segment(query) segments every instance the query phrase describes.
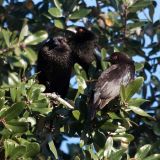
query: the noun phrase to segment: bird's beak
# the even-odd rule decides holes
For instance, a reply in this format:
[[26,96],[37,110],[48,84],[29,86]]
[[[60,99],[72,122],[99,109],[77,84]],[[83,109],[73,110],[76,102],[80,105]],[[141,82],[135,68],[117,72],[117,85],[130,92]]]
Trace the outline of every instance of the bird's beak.
[[75,33],[77,32],[75,28],[71,27],[67,28],[67,30],[72,32]]

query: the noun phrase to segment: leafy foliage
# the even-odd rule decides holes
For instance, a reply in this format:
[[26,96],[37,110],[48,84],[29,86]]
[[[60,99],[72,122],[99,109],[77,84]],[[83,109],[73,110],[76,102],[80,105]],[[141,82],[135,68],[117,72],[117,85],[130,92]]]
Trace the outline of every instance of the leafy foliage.
[[[156,160],[160,159],[160,128],[158,121],[160,112],[160,80],[157,73],[159,66],[160,59],[159,54],[159,20],[154,19],[157,2],[150,0],[97,0],[94,6],[87,2],[82,0],[48,0],[35,2],[31,0],[21,2],[15,1],[2,0],[0,3],[0,135],[1,139],[0,144],[0,159],[72,159],[76,160],[81,159],[92,160],[106,159],[115,160],[125,159],[150,160]],[[39,44],[49,36],[53,36],[59,32],[63,32],[74,25],[82,25],[90,29],[95,32],[99,39],[98,46],[96,52],[101,58],[99,66],[94,61],[87,74],[79,64],[75,64],[73,74],[77,84],[71,84],[67,99],[75,109],[68,108],[64,105],[49,98],[43,93],[45,87],[37,82],[35,69]],[[119,99],[96,113],[96,119],[90,123],[89,119],[90,103],[91,93],[94,87],[94,83],[102,71],[108,68],[109,64],[103,60],[108,55],[115,51],[122,51],[134,58],[137,56],[144,61],[135,63],[136,71],[136,78],[127,87],[121,86],[121,91]],[[64,139],[64,135],[72,137],[80,137],[80,143],[68,145],[69,155],[59,149],[59,145]],[[147,16],[143,19],[138,15],[143,13]],[[145,13],[147,8],[148,14]]]

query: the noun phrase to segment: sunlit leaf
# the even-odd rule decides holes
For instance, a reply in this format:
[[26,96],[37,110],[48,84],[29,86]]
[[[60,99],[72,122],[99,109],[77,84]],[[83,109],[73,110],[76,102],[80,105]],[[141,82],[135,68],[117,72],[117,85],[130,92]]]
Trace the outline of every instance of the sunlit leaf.
[[54,20],[54,23],[57,28],[64,29],[65,27],[65,25],[63,21],[59,19],[55,19],[57,20]]
[[19,42],[21,42],[24,38],[24,37],[28,35],[28,25],[26,23],[22,28],[21,33],[20,31]]
[[113,151],[109,158],[111,158],[113,160],[121,160],[124,153],[125,153],[126,149],[122,149],[118,150],[114,152]]
[[60,10],[61,10],[62,5],[59,0],[54,0],[54,3],[56,7]]
[[15,118],[18,118],[18,115],[24,110],[25,106],[24,102],[19,102],[17,103],[16,103],[12,106],[4,113],[2,113],[4,114],[0,116],[3,117],[4,117],[6,121],[8,121]]
[[127,107],[129,108],[135,113],[139,115],[153,119],[150,115],[140,108],[138,107],[132,106]]
[[48,107],[48,103],[44,102],[43,102],[39,100],[40,101],[37,101],[33,103],[30,105],[28,106],[32,109],[31,110],[42,113],[43,114],[49,114],[47,113],[51,112],[52,109]]
[[113,138],[112,137],[108,137],[105,145],[104,155],[105,157],[109,157],[111,154],[111,152],[113,148]]
[[24,56],[26,56],[29,60],[31,64],[35,64],[35,62],[37,59],[37,54],[32,48],[26,47],[28,48],[25,48]]
[[28,129],[28,123],[24,122],[20,122],[13,120],[11,121],[7,121],[5,125],[5,126],[10,132],[17,133],[25,133]]
[[128,143],[134,140],[134,136],[130,134],[123,134],[119,135],[116,135],[112,138],[115,140],[121,141],[127,143]]
[[129,101],[132,96],[137,92],[138,92],[143,83],[144,80],[143,77],[139,77],[137,78],[131,82],[125,87],[121,87],[121,96],[123,100],[127,102],[128,101]]
[[30,144],[26,145],[26,150],[25,157],[35,157],[40,151],[40,145],[37,143],[35,142],[31,142],[33,143],[28,143]]
[[47,11],[52,15],[52,16],[57,18],[62,17],[62,11],[59,9],[55,7],[51,8]]
[[2,109],[5,103],[5,98],[4,97],[0,97],[0,111]]
[[159,160],[160,158],[160,154],[154,154],[152,155],[147,157],[142,160]]
[[148,100],[140,98],[132,98],[134,99],[130,99],[128,103],[129,106],[135,106],[139,107],[141,105],[146,102],[148,102]]
[[147,145],[142,146],[138,151],[135,156],[136,159],[144,159],[148,154],[151,149],[151,145],[149,144],[145,144]]
[[58,159],[58,154],[54,143],[51,139],[48,144],[49,146],[50,151],[54,154],[55,158]]
[[144,67],[144,63],[142,62],[140,63],[135,63],[135,70],[138,71],[142,70]]
[[107,53],[106,49],[102,48],[101,51],[101,58],[102,56],[101,61],[101,65],[103,70],[105,70],[107,67],[107,62],[105,61],[106,57],[106,53]]
[[9,31],[8,31],[4,29],[3,31],[2,29],[2,33],[7,46],[8,48],[10,45],[10,41],[9,40],[10,36]]
[[26,152],[26,147],[25,146],[21,146],[16,142],[10,139],[7,139],[4,141],[5,155],[6,158],[9,157],[13,159],[17,159],[21,157],[23,154],[24,156],[25,150]]
[[145,0],[141,0],[139,1],[135,1],[135,3],[128,8],[129,13],[130,12],[134,12],[133,13],[143,9],[147,7],[152,4],[152,1]]
[[90,9],[80,8],[82,9],[77,10],[70,15],[69,18],[69,19],[73,20],[71,19],[79,19],[84,17],[88,15],[91,11]]
[[73,112],[72,110],[72,113],[75,119],[78,120],[79,120],[80,116],[80,112],[78,110],[74,110]]
[[48,37],[48,33],[45,31],[40,31],[36,32],[36,33],[29,36],[25,39],[24,43],[27,45],[35,45],[43,41]]

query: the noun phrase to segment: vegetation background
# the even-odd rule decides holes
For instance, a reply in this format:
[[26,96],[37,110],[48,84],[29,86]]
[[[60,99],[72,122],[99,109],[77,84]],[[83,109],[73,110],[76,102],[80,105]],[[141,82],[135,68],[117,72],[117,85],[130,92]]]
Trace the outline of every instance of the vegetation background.
[[[97,0],[93,6],[83,0],[54,0],[36,1],[28,0],[24,1],[12,0],[0,0],[0,139],[0,159],[23,159],[27,160],[34,159],[72,159],[77,160],[81,159],[90,160],[92,159],[97,160],[101,159],[108,160],[160,160],[160,126],[159,122],[160,118],[160,56],[159,52],[160,48],[160,21],[154,18],[156,14],[155,9],[160,4],[153,0]],[[37,82],[35,72],[38,49],[40,43],[48,37],[52,37],[56,33],[77,25],[81,25],[90,29],[98,35],[99,39],[98,46],[96,52],[101,58],[100,66],[96,66],[95,61],[91,66],[87,77],[85,72],[82,67],[76,64],[73,73],[73,78],[67,98],[74,109],[68,108],[61,100],[59,105],[53,107],[51,96],[49,99],[43,92],[46,88]],[[140,61],[135,63],[136,69],[136,79],[127,86],[121,88],[120,101],[116,106],[112,105],[101,111],[98,111],[96,120],[90,123],[87,120],[90,93],[92,89],[92,81],[96,80],[102,71],[110,65],[102,60],[103,58],[115,51],[123,51],[135,60]],[[80,138],[80,144],[68,144],[68,155],[59,149],[60,143],[66,138],[63,136],[76,137]]]

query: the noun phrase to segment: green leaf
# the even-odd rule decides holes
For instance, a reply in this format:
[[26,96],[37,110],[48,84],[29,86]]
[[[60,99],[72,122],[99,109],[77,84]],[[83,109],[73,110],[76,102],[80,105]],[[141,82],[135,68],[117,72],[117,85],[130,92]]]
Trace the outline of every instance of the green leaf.
[[25,107],[25,103],[23,102],[19,102],[17,103],[12,106],[5,112],[0,116],[3,117],[4,117],[6,121],[8,121],[12,119],[18,118],[19,114],[23,112],[21,111],[23,111]]
[[108,137],[105,145],[104,155],[105,157],[109,157],[111,154],[111,153],[113,146],[113,138],[112,137]]
[[60,10],[61,10],[62,5],[59,0],[53,0],[56,7]]
[[83,68],[78,64],[76,64],[78,63],[74,64],[74,69],[76,74],[79,75],[81,74],[80,70]]
[[160,136],[160,123],[155,123],[153,126],[153,132],[156,134],[154,135]]
[[74,110],[73,112],[72,110],[72,113],[75,119],[78,120],[79,120],[80,116],[80,112],[78,110]]
[[122,102],[125,102],[126,96],[125,86],[123,85],[121,85],[120,91],[120,95]]
[[33,143],[28,143],[30,144],[26,145],[26,150],[25,157],[35,157],[40,151],[40,145],[37,143],[35,142],[31,142]]
[[144,79],[143,77],[139,77],[137,78],[127,85],[124,90],[125,92],[125,97],[124,98],[127,103],[133,95],[137,92],[138,92],[143,83]]
[[81,8],[78,10],[77,10],[70,15],[69,18],[69,19],[73,20],[76,19],[80,19],[88,15],[91,11],[91,9]]
[[110,131],[115,131],[118,127],[118,125],[116,124],[111,123],[113,122],[106,122],[100,127],[103,131],[107,131],[105,130]]
[[80,157],[77,156],[73,159],[76,160],[81,160]]
[[16,98],[17,89],[14,87],[12,88],[10,88],[10,94],[13,102],[15,102]]
[[58,154],[55,146],[53,140],[51,140],[51,142],[50,140],[48,144],[49,146],[50,151],[51,150],[57,160],[58,158]]
[[46,102],[44,102],[40,100],[39,100],[35,102],[30,105],[29,104],[29,108],[31,108],[31,110],[44,114],[49,114],[47,113],[51,112],[52,109],[48,107],[48,103]]
[[40,31],[36,32],[36,33],[29,36],[25,39],[24,43],[27,45],[36,45],[41,42],[43,41],[48,37],[48,33],[45,31]]
[[122,149],[118,150],[114,152],[113,151],[109,158],[113,160],[121,160],[124,153],[125,153],[126,149]]
[[29,122],[30,123],[32,127],[36,125],[36,119],[33,117],[27,117],[27,122]]
[[37,53],[31,48],[28,47],[23,50],[25,50],[24,55],[24,56],[28,58],[31,64],[35,64],[35,63],[37,59]]
[[10,132],[17,133],[25,133],[28,129],[28,123],[24,122],[21,122],[13,120],[11,121],[6,121],[5,126]]
[[142,105],[144,103],[148,101],[148,100],[140,98],[132,98],[134,99],[130,99],[128,103],[129,106],[134,106],[138,107]]
[[63,20],[59,19],[55,19],[54,22],[54,23],[57,28],[64,29],[65,27],[65,22],[64,24]]
[[134,13],[147,7],[151,5],[152,5],[152,1],[148,0],[137,0],[139,1],[135,1],[135,3],[128,8],[128,11]]
[[147,117],[152,119],[154,118],[150,116],[150,115],[140,108],[134,106],[130,106],[127,108],[129,108],[135,113],[144,117]]
[[118,135],[114,135],[113,138],[114,140],[123,141],[121,142],[129,143],[134,140],[134,136],[130,134],[124,133],[126,134]]
[[32,101],[38,100],[39,97],[41,92],[40,88],[36,88],[38,89],[33,90],[31,100],[32,98]]
[[29,34],[28,25],[26,23],[22,28],[19,38],[19,42],[21,42],[24,38],[26,36]]
[[25,69],[26,68],[28,63],[25,57],[20,53],[21,55],[16,57],[14,56],[8,57],[8,61],[11,62],[9,63],[15,67],[24,68]]
[[103,70],[105,70],[107,67],[107,62],[103,60],[106,58],[106,54],[107,52],[105,48],[102,48],[101,51],[101,58],[102,56],[101,61],[101,65]]
[[120,133],[125,133],[126,132],[126,128],[122,126],[118,126],[118,127],[115,132],[115,133],[122,134]]
[[143,26],[146,24],[146,21],[143,21],[143,22],[129,23],[127,25],[127,29],[129,30]]
[[5,42],[8,48],[10,45],[10,41],[9,43],[10,36],[9,31],[3,29],[2,32]]
[[3,97],[5,97],[5,90],[0,89],[0,98]]
[[154,154],[152,155],[147,157],[142,160],[160,160],[160,154]]
[[63,16],[62,13],[61,9],[59,9],[55,7],[51,8],[47,11],[52,15],[52,16],[58,18]]
[[16,160],[22,156],[25,152],[26,151],[26,147],[25,146],[21,146],[17,143],[14,141],[10,139],[6,139],[4,142],[5,154],[6,159],[9,157],[14,160]]
[[17,73],[11,72],[13,73],[10,72],[7,78],[8,78],[7,84],[11,85],[15,85],[19,83],[20,81],[17,75]]
[[144,62],[140,62],[142,63],[137,63],[133,64],[135,65],[135,71],[139,71],[143,69],[144,67]]
[[104,133],[99,131],[96,131],[94,137],[93,141],[94,139],[94,145],[95,143],[97,147],[97,144],[100,148],[104,148],[106,141],[106,137]]
[[122,119],[115,113],[113,112],[109,112],[107,113],[111,119]]
[[138,151],[135,156],[136,159],[142,159],[143,160],[148,154],[151,149],[152,146],[149,144],[145,144],[147,145],[142,146]]
[[5,98],[4,97],[0,97],[0,111],[2,109],[5,103]]
[[90,147],[88,150],[92,158],[91,159],[95,160],[99,160],[98,156],[99,155],[95,154],[94,150],[95,149]]

